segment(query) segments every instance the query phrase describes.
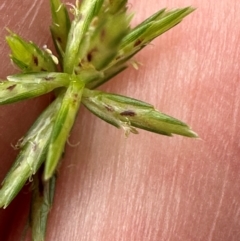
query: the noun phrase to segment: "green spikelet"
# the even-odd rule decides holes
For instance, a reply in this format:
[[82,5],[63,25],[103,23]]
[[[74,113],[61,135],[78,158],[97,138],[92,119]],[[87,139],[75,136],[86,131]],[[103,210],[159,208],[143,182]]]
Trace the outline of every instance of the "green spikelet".
[[162,9],[132,29],[130,24],[133,14],[129,14],[127,10],[127,0],[84,0],[80,3],[76,1],[76,6],[71,5],[72,22],[67,11],[68,7],[59,0],[50,0],[52,19],[50,29],[52,37],[58,56],[54,56],[51,51],[46,47],[41,48],[31,41],[26,41],[16,34],[10,31],[6,39],[11,51],[10,57],[13,63],[21,70],[20,74],[11,75],[0,81],[0,105],[8,104],[40,96],[52,92],[55,99],[38,118],[23,138],[21,138],[17,146],[20,150],[15,162],[10,169],[2,183],[0,191],[0,207],[6,208],[22,188],[28,180],[32,180],[33,191],[31,204],[30,223],[33,241],[44,241],[46,231],[48,214],[52,204],[56,179],[56,172],[81,104],[97,116],[116,127],[124,129],[126,136],[130,133],[138,133],[137,128],[168,136],[175,134],[190,137],[197,137],[196,133],[185,123],[157,110],[150,104],[128,97],[96,90],[93,90],[107,81],[128,67],[133,56],[147,45],[154,39],[179,23],[195,9],[189,7],[172,10]]

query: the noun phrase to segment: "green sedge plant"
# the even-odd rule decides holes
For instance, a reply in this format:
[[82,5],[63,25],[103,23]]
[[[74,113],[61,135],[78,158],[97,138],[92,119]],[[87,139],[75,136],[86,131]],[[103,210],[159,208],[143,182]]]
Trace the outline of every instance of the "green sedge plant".
[[[52,19],[50,28],[51,34],[58,56],[54,56],[48,48],[41,48],[31,41],[26,41],[16,34],[10,31],[6,39],[11,51],[10,59],[20,69],[21,73],[9,76],[4,80],[0,82],[0,105],[9,104],[53,92],[55,99],[40,115],[25,136],[20,139],[17,146],[20,150],[16,160],[3,180],[0,192],[0,207],[6,208],[11,202],[29,179],[33,180],[30,220],[29,224],[32,230],[32,240],[37,241],[44,240],[48,214],[53,201],[56,178],[55,174],[80,106],[82,104],[91,112],[106,122],[124,130],[126,135],[130,133],[138,133],[137,128],[168,136],[175,134],[190,137],[197,137],[196,133],[191,130],[188,125],[183,122],[158,111],[150,104],[133,98],[97,90],[97,88],[134,63],[133,56],[146,46],[154,39],[179,23],[188,15],[195,10],[191,7],[170,10],[164,9],[157,12],[135,27],[130,25],[133,14],[127,12],[127,0],[84,0],[68,7],[58,0],[50,0]],[[73,20],[70,20],[69,14],[73,14]]]

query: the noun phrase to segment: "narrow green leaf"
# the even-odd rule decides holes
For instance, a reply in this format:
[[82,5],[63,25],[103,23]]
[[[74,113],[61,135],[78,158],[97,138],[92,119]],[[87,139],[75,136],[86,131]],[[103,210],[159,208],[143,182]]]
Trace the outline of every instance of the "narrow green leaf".
[[151,21],[146,21],[145,24],[142,23],[131,31],[124,39],[122,45],[122,47],[119,53],[129,54],[136,53],[144,47],[155,38],[159,36],[173,27],[177,24],[181,22],[183,19],[185,17],[194,11],[195,9],[191,7],[186,8],[167,11],[160,11],[159,13],[155,14]]
[[33,185],[33,191],[31,203],[31,211],[30,215],[31,215],[30,223],[32,230],[32,240],[37,241],[41,241],[45,240],[45,234],[46,232],[48,215],[53,202],[53,198],[55,189],[56,178],[54,175],[48,182],[44,182],[42,179],[42,173],[40,171],[39,175],[34,176]]
[[85,35],[86,31],[87,32],[93,18],[98,12],[100,10],[103,0],[84,0],[81,2],[80,9],[78,6],[74,9],[75,13],[75,17],[73,21],[72,22],[69,34],[66,48],[66,52],[64,56],[64,72],[72,74],[74,71],[74,67],[78,66],[79,62],[79,57],[82,54],[78,52],[81,48],[81,44]]
[[60,73],[34,73],[32,74],[20,74],[9,76],[7,77],[9,81],[4,81],[0,82],[0,104],[7,104],[27,99],[32,98],[48,93],[57,88],[61,87],[68,86],[69,82],[69,78],[68,74]]
[[184,123],[174,118],[155,110],[153,106],[144,102],[138,100],[123,96],[114,94],[110,94],[99,91],[93,91],[85,89],[83,95],[83,103],[89,110],[102,119],[111,124],[119,128],[123,128],[126,132],[127,135],[130,132],[136,133],[136,130],[132,127],[135,127],[161,134],[171,136],[172,134],[176,134],[191,137],[197,137],[196,133],[195,133]]
[[0,207],[6,208],[18,193],[24,185],[28,179],[31,179],[32,175],[34,175],[41,165],[45,159],[48,146],[56,114],[60,107],[63,95],[59,95],[59,96],[40,116],[19,145],[22,149],[12,167],[4,179],[2,188],[0,190]]
[[162,18],[156,21],[157,22],[150,27],[143,35],[142,37],[144,38],[146,42],[152,41],[153,39],[167,31],[182,21],[183,19],[184,18],[195,10],[194,8],[190,7],[186,7],[186,8],[174,10],[169,12]]
[[121,44],[121,47],[122,49],[128,45],[132,43],[133,43],[138,40],[138,39],[156,20],[163,16],[163,15],[166,11],[166,9],[162,9],[160,10],[148,18],[144,21],[142,22],[130,31],[124,38]]
[[61,64],[63,57],[66,47],[68,34],[70,29],[71,24],[67,9],[65,5],[59,0],[50,0],[51,8],[52,19],[52,23],[50,27],[51,32],[53,41],[55,45],[55,47],[59,55]]
[[10,56],[14,64],[18,67],[24,72],[38,72],[47,71],[52,72],[56,71],[56,66],[50,54],[44,50],[43,50],[38,47],[34,43],[26,41],[16,34],[10,32],[10,35],[6,37],[6,40],[11,50],[11,54]]
[[78,80],[78,78],[72,75],[72,80],[66,92],[60,109],[58,112],[56,119],[51,136],[51,140],[49,146],[46,163],[45,162],[44,179],[47,180],[53,175],[55,170],[64,150],[65,143],[66,143],[75,120],[75,118],[78,112],[81,101],[82,93],[84,86],[84,84]]
[[68,86],[69,82],[69,74],[56,72],[41,72],[37,73],[30,73],[18,74],[7,76],[7,80],[11,82],[22,83],[40,84],[39,85],[46,83],[46,82],[53,83],[60,86]]

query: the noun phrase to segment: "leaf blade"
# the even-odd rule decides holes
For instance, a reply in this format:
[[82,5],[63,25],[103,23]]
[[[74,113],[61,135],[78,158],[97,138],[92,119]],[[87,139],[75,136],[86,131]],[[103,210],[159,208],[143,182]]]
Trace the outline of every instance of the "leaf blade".
[[48,151],[46,162],[45,161],[44,179],[47,180],[53,175],[56,168],[63,152],[65,144],[67,141],[70,132],[74,123],[81,102],[82,92],[85,85],[77,79],[74,75],[73,78],[66,92],[60,109],[57,114],[56,120],[51,134],[51,138]]
[[51,56],[45,51],[39,48],[37,45],[30,41],[26,41],[18,35],[10,31],[10,35],[6,37],[6,40],[11,50],[11,54],[10,57],[15,65],[23,71],[24,73],[29,72],[38,72],[47,71],[52,72],[56,71],[56,66]]
[[81,44],[86,33],[93,18],[97,13],[101,7],[103,0],[83,0],[79,9],[78,5],[75,9],[75,17],[73,21],[72,22],[68,37],[68,38],[65,55],[64,56],[64,72],[71,74],[73,74],[74,70],[74,69],[78,64],[80,54],[79,51],[81,48]]
[[93,113],[102,119],[111,124],[119,128],[123,128],[127,135],[130,131],[134,133],[136,132],[133,127],[144,129],[149,131],[165,135],[171,136],[172,134],[176,134],[185,136],[190,137],[197,137],[197,134],[190,129],[188,125],[181,121],[168,115],[162,113],[154,109],[152,105],[138,100],[123,96],[114,94],[105,93],[100,91],[96,91],[90,90],[85,89],[83,96],[83,104]]
[[20,101],[36,97],[50,92],[57,88],[62,87],[66,87],[69,83],[69,79],[68,74],[60,73],[33,73],[31,74],[20,74],[9,76],[7,77],[9,81],[4,81],[0,82],[0,104],[2,105]]
[[32,231],[32,239],[35,241],[42,241],[45,239],[45,235],[47,227],[47,221],[51,206],[52,206],[55,189],[56,177],[54,176],[47,182],[42,181],[41,173],[42,175],[41,171],[38,176],[34,176],[34,185],[32,197],[31,202],[30,223],[30,224]]
[[70,30],[71,24],[67,9],[65,5],[59,0],[51,0],[50,3],[51,7],[52,23],[50,27],[50,31],[51,31],[53,41],[56,49],[60,58],[60,63],[62,67],[62,64],[63,56],[66,48],[68,35]]
[[20,143],[21,151],[18,156],[15,162],[7,174],[2,184],[0,191],[0,207],[6,208],[22,188],[26,182],[31,176],[35,174],[45,159],[48,145],[50,138],[50,134],[53,126],[53,122],[55,118],[55,111],[60,109],[60,105],[62,100],[62,95],[59,95],[57,99],[41,114],[35,123]]

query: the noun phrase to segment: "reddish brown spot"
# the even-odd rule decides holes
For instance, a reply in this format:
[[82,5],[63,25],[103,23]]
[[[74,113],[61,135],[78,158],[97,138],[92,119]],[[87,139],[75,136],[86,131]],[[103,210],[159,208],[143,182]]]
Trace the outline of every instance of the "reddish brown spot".
[[88,62],[91,62],[92,58],[92,52],[90,52],[87,54],[87,58]]
[[131,117],[136,115],[137,114],[133,111],[131,110],[128,110],[121,112],[120,115],[125,116],[131,116]]
[[87,57],[88,62],[91,62],[93,55],[93,53],[99,51],[95,48],[93,49],[92,50],[88,52]]
[[47,70],[43,68],[41,68],[41,72],[42,71],[46,72]]
[[16,86],[16,84],[12,85],[6,88],[10,91],[12,91]]
[[59,37],[57,37],[57,41],[60,43],[62,43],[62,39]]
[[134,47],[135,47],[141,44],[143,42],[139,39],[134,43]]
[[37,57],[33,55],[32,57],[33,59],[34,64],[37,66],[38,66],[38,57]]
[[71,102],[75,105],[77,102],[78,96],[79,95],[75,93],[74,95],[73,93],[73,102]]

